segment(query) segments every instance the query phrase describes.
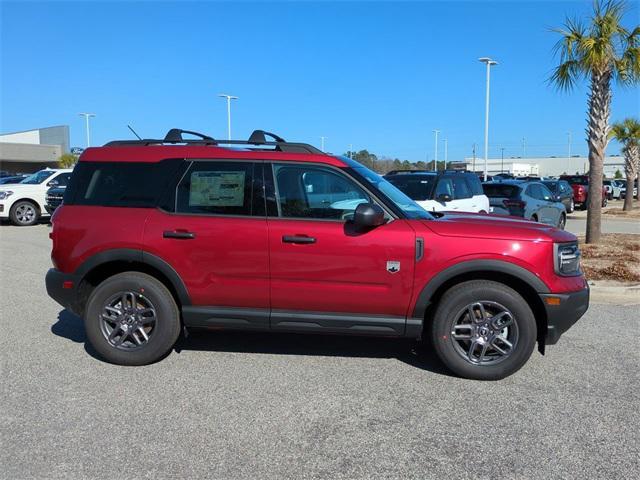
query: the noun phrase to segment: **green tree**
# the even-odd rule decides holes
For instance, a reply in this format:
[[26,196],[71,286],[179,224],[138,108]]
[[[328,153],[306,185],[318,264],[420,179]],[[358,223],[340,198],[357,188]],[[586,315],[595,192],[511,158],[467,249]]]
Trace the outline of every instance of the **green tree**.
[[77,158],[74,154],[67,153],[62,155],[57,159],[57,161],[59,168],[71,168],[77,163],[78,157]]
[[622,150],[625,160],[625,170],[627,186],[623,210],[631,210],[633,205],[633,185],[640,168],[640,122],[636,119],[627,117],[624,121],[613,124],[610,133],[610,137],[615,139],[623,145]]
[[614,179],[621,179],[624,177],[619,169],[617,169],[614,175]]
[[[554,30],[562,36],[555,47],[560,62],[549,80],[561,90],[570,90],[580,81],[588,79],[590,83],[590,88],[588,104],[587,137],[589,152],[589,185],[601,185],[603,178],[603,162],[609,138],[609,124],[611,100],[611,83],[615,80],[622,84],[636,84],[640,78],[640,25],[630,30],[622,26],[622,19],[625,9],[625,2],[621,0],[595,0],[593,13],[587,25],[577,20],[566,19],[564,28]],[[601,235],[601,209],[602,193],[600,188],[591,188],[589,193],[586,234],[586,243],[598,243]]]

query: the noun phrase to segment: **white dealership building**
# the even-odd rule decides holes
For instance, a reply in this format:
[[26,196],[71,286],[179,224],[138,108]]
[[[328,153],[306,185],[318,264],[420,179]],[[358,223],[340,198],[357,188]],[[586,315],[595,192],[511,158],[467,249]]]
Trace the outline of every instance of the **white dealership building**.
[[[494,175],[502,172],[520,176],[534,175],[545,176],[558,176],[564,174],[574,175],[587,173],[589,166],[588,158],[583,156],[574,156],[570,157],[559,157],[503,158],[489,158],[487,167],[489,175]],[[615,155],[605,157],[604,164],[604,173],[607,178],[612,178],[618,170],[624,175],[624,157]],[[484,158],[465,158],[466,168],[472,171],[484,172]]]

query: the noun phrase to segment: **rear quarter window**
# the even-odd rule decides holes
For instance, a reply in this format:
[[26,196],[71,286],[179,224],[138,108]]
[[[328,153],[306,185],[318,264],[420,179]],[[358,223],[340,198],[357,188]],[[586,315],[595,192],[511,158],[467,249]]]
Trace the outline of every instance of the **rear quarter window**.
[[513,198],[519,195],[521,190],[519,186],[514,185],[496,184],[483,184],[483,190],[485,195],[490,198]]
[[64,196],[64,203],[68,205],[86,205],[95,206],[152,208],[157,206],[171,185],[175,185],[177,173],[184,163],[181,159],[174,159],[155,163],[137,162],[79,162],[76,166]]

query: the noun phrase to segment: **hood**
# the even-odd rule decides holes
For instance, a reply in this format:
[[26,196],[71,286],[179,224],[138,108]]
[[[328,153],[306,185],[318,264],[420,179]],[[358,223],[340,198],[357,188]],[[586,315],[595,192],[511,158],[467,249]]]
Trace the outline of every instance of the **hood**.
[[518,217],[465,213],[445,213],[442,217],[429,221],[424,219],[423,223],[436,234],[443,236],[474,238],[486,238],[546,242],[568,242],[578,240],[573,234],[545,224],[524,220]]
[[29,189],[38,188],[42,188],[42,184],[22,184],[18,183],[16,184],[4,184],[0,185],[0,191],[5,191],[9,190],[14,191],[21,191]]

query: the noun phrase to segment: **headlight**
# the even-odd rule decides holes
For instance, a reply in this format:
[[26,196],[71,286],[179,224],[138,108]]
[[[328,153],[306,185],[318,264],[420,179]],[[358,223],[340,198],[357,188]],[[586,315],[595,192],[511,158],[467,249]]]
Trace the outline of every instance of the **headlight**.
[[13,194],[13,191],[0,191],[0,200],[3,200],[7,198]]
[[555,273],[562,276],[576,276],[582,273],[580,269],[580,258],[581,254],[577,243],[567,243],[565,244],[554,244],[554,261]]

